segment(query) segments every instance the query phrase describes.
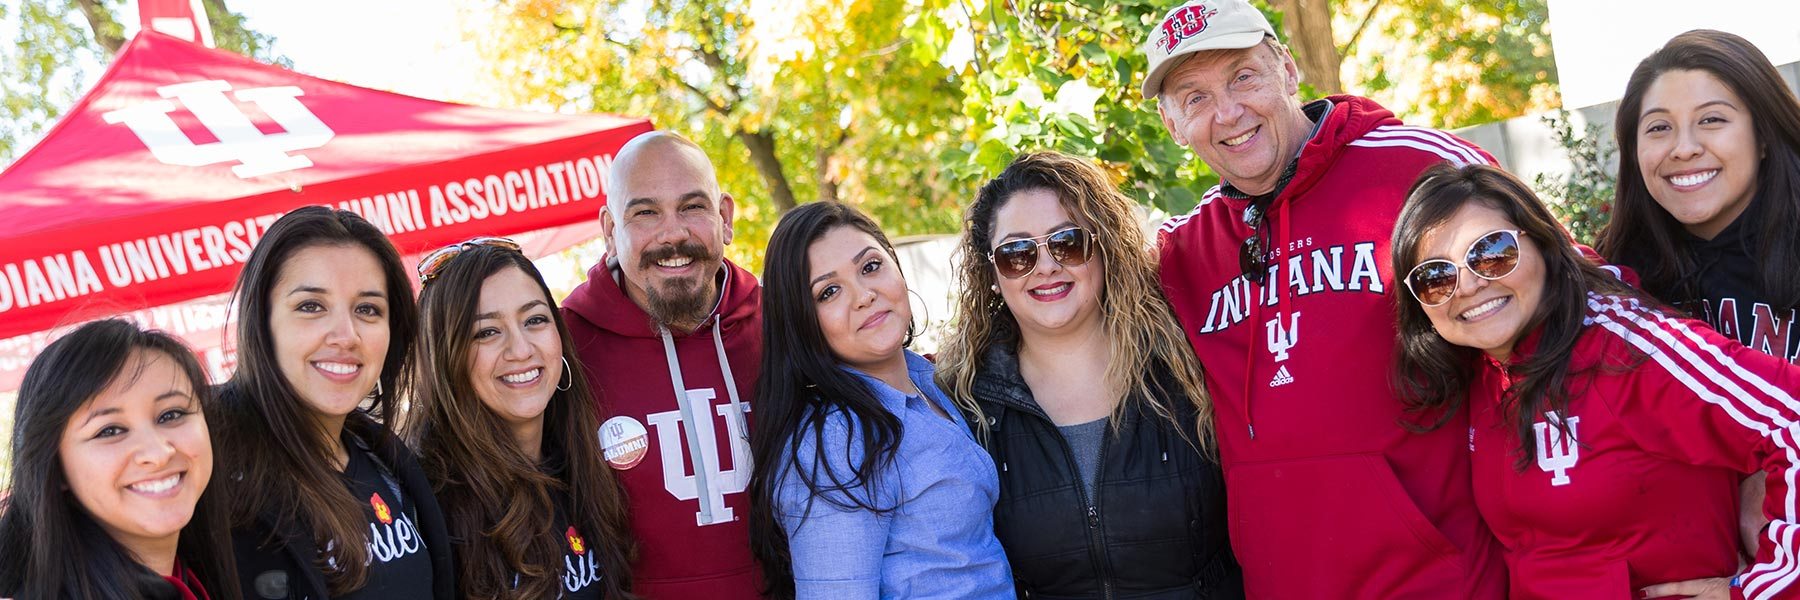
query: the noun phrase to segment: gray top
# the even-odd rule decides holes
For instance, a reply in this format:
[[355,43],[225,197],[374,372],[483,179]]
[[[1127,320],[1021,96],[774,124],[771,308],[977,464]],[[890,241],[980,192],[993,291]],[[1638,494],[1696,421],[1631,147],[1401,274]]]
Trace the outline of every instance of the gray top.
[[1101,448],[1108,421],[1105,417],[1090,422],[1058,427],[1074,455],[1077,467],[1086,492],[1085,497],[1090,507],[1094,505],[1095,487],[1098,472]]

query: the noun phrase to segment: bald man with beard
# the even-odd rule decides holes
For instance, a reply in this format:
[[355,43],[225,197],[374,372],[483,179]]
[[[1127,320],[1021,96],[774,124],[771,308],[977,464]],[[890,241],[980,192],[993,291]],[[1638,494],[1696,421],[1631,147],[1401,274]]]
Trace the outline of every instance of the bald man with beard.
[[635,594],[654,599],[746,599],[759,597],[758,569],[749,551],[747,486],[750,478],[749,416],[762,354],[760,287],[754,275],[723,258],[723,247],[732,241],[733,198],[720,190],[711,161],[696,144],[672,132],[651,132],[632,139],[616,156],[609,174],[608,199],[600,217],[608,252],[561,308],[604,420],[598,436],[606,459],[627,491],[638,552],[632,568]]

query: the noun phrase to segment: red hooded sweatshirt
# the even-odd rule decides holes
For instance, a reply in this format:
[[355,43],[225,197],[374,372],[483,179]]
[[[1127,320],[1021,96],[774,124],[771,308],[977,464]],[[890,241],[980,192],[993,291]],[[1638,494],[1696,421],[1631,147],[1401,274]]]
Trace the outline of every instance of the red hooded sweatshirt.
[[[1570,352],[1567,412],[1539,411],[1534,422],[1535,450],[1519,471],[1517,413],[1501,407],[1503,394],[1523,376],[1510,368],[1536,351],[1539,332],[1523,339],[1508,366],[1484,358],[1468,397],[1476,428],[1471,433],[1477,496],[1482,513],[1504,546],[1515,599],[1632,598],[1646,585],[1734,575],[1738,572],[1737,485],[1745,473],[1766,472],[1765,512],[1772,520],[1756,551],[1757,564],[1745,568],[1733,598],[1800,598],[1795,492],[1790,485],[1797,473],[1800,367],[1740,345],[1695,320],[1670,317],[1623,298],[1590,293],[1585,323]],[[1574,440],[1554,425],[1565,422]]]
[[1206,371],[1227,489],[1230,536],[1250,597],[1264,599],[1368,598],[1379,599],[1502,598],[1505,593],[1505,573],[1499,547],[1478,516],[1471,488],[1466,410],[1430,433],[1412,433],[1400,423],[1429,421],[1407,412],[1387,380],[1396,339],[1393,301],[1405,295],[1389,263],[1389,241],[1406,192],[1420,171],[1437,162],[1493,163],[1489,155],[1469,143],[1439,131],[1403,126],[1387,109],[1360,97],[1335,96],[1316,133],[1302,148],[1294,176],[1268,209],[1269,286],[1241,277],[1238,249],[1251,232],[1242,217],[1248,202],[1210,189],[1191,213],[1168,220],[1160,229],[1161,278],[1171,303]]
[[657,600],[758,598],[759,572],[751,554],[748,534],[749,502],[746,490],[751,474],[748,416],[762,355],[760,286],[752,274],[726,260],[719,301],[711,317],[692,333],[681,334],[658,327],[623,291],[611,256],[589,270],[587,281],[573,291],[563,305],[564,315],[605,419],[599,435],[604,454],[627,492],[639,556],[633,567],[634,593]]

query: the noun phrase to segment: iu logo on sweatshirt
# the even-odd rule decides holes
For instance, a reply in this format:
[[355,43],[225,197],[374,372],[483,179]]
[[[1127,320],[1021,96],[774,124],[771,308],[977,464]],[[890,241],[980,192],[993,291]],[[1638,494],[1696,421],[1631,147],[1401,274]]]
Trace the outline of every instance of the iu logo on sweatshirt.
[[[683,500],[699,500],[700,509],[696,514],[697,524],[701,526],[732,522],[737,517],[725,501],[725,495],[743,493],[747,488],[752,469],[744,412],[750,411],[747,404],[740,412],[733,403],[713,404],[717,394],[712,388],[686,390],[685,398],[689,411],[698,422],[689,424],[683,422],[681,410],[649,414],[647,419],[655,429],[666,491]],[[724,422],[731,451],[731,468],[726,470],[719,459],[718,441],[720,419]],[[682,451],[688,432],[685,428],[691,428],[700,448],[690,454]],[[691,456],[696,472],[683,462],[684,455]]]
[[1572,482],[1566,471],[1576,466],[1579,459],[1579,446],[1576,439],[1577,429],[1580,417],[1576,416],[1566,418],[1568,435],[1564,435],[1562,429],[1556,425],[1564,420],[1555,411],[1546,411],[1546,421],[1540,421],[1533,424],[1535,439],[1537,465],[1542,471],[1553,474],[1551,482],[1552,486],[1563,486]]

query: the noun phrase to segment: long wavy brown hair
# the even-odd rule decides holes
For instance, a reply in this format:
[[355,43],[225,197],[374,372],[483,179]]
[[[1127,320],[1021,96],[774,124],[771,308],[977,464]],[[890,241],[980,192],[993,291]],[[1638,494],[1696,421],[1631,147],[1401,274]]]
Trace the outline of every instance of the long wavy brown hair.
[[[541,274],[527,258],[512,249],[480,245],[465,250],[443,266],[421,292],[422,335],[417,338],[417,395],[403,433],[416,452],[444,511],[451,536],[463,543],[456,551],[459,587],[465,597],[534,599],[559,597],[564,551],[561,532],[553,531],[554,493],[565,493],[570,500],[568,520],[588,537],[590,550],[601,555],[606,598],[627,598],[631,583],[629,565],[636,548],[628,527],[626,498],[598,448],[599,412],[565,322]],[[519,447],[503,421],[484,406],[474,390],[470,361],[474,328],[482,286],[489,276],[508,268],[517,268],[530,277],[548,302],[562,346],[568,389],[554,392],[544,413],[543,457],[561,456],[560,468],[548,473]]]
[[[984,186],[966,211],[956,279],[961,289],[947,342],[937,357],[938,384],[967,413],[985,438],[986,422],[973,396],[974,379],[988,350],[998,342],[1018,343],[1019,325],[996,291],[997,273],[985,256],[993,246],[993,229],[999,208],[1021,192],[1040,189],[1052,191],[1076,223],[1094,232],[1105,267],[1100,298],[1103,327],[1111,344],[1112,360],[1106,371],[1106,387],[1121,397],[1111,417],[1116,426],[1128,403],[1137,402],[1163,418],[1174,420],[1172,408],[1160,402],[1172,391],[1184,393],[1199,409],[1195,425],[1201,447],[1210,450],[1212,412],[1202,369],[1160,288],[1155,256],[1148,243],[1134,202],[1120,192],[1103,171],[1089,161],[1050,151],[1021,154],[1000,174]],[[1152,373],[1165,367],[1179,390],[1164,390]]]

